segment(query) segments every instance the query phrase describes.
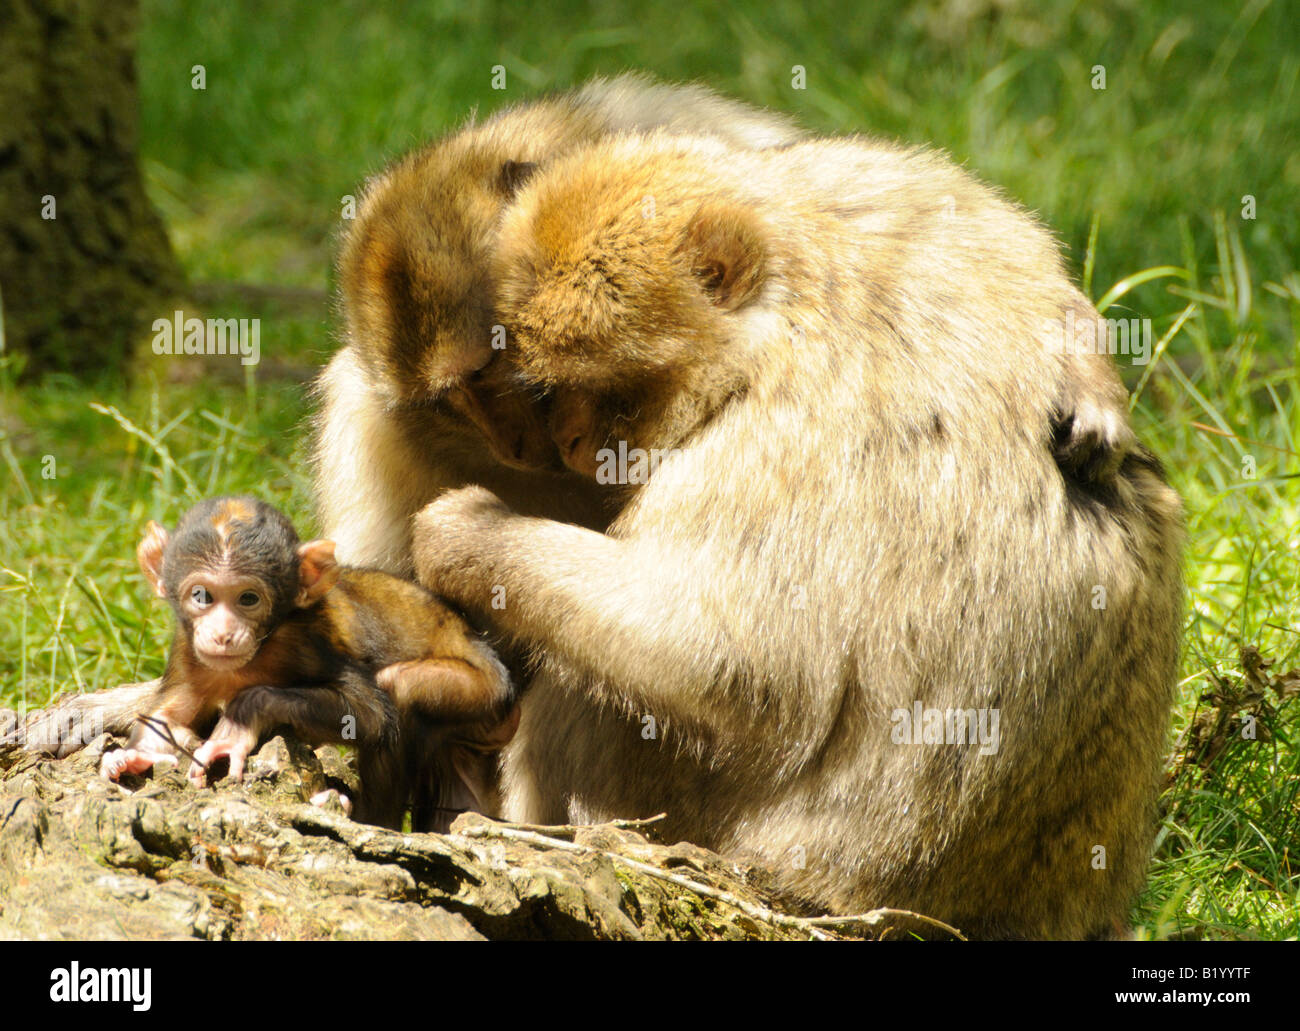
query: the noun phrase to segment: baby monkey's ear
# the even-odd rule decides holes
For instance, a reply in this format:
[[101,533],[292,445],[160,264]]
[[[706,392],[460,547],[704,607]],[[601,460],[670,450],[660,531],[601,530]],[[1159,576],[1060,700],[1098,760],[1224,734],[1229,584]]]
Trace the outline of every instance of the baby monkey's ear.
[[538,163],[509,160],[503,163],[500,172],[498,181],[501,192],[510,197],[514,196],[533,176],[538,171]]
[[158,523],[151,521],[147,524],[145,535],[137,549],[137,558],[141,569],[151,588],[158,597],[166,597],[166,591],[162,577],[163,556],[169,537],[167,531]]
[[736,310],[759,293],[765,276],[765,249],[760,228],[751,210],[740,205],[721,203],[705,203],[692,218],[678,251],[690,264],[691,271],[713,304],[726,311]]
[[295,603],[300,607],[308,607],[324,596],[339,581],[340,569],[334,555],[336,542],[326,539],[317,539],[299,545],[297,552],[299,559],[299,588]]

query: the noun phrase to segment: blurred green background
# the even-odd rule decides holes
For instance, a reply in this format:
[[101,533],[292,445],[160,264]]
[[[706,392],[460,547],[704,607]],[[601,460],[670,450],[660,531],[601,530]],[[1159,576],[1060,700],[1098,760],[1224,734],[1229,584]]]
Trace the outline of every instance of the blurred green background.
[[[250,489],[285,507],[308,533],[312,520],[303,448],[307,377],[336,344],[326,298],[342,199],[394,155],[479,113],[596,75],[638,68],[669,79],[697,79],[747,100],[787,111],[816,131],[880,134],[933,145],[1040,213],[1062,238],[1081,282],[1111,317],[1151,317],[1161,346],[1149,367],[1123,366],[1140,435],[1164,460],[1188,508],[1188,637],[1160,839],[1149,885],[1134,914],[1141,936],[1293,937],[1300,933],[1300,705],[1272,676],[1300,664],[1297,341],[1300,336],[1300,26],[1296,3],[993,2],[777,4],[750,0],[714,9],[610,1],[519,8],[480,2],[306,4],[145,0],[139,49],[143,173],[187,273],[220,316],[260,315],[263,362],[243,382],[185,381],[150,367],[133,384],[75,382],[56,375],[20,388],[0,362],[0,459],[7,471],[0,497],[0,699],[37,706],[61,690],[100,687],[159,671],[166,646],[166,613],[150,602],[134,567],[134,541],[146,518],[172,520],[200,495]],[[1260,717],[1258,740],[1237,733],[1243,711]],[[1242,662],[1243,647],[1256,647],[1272,670]],[[206,91],[190,88],[193,65],[206,67]],[[493,66],[505,67],[507,90],[491,89]],[[807,89],[791,88],[797,65]]]
[[[790,112],[814,130],[881,134],[936,146],[1043,214],[1080,260],[1094,214],[1102,220],[1096,279],[1108,283],[1135,269],[1182,259],[1184,218],[1199,259],[1212,258],[1214,212],[1239,213],[1243,194],[1256,196],[1260,215],[1241,234],[1260,275],[1276,279],[1293,270],[1300,243],[1300,24],[1294,4],[1198,5],[1184,3],[954,2],[925,4],[834,2],[812,5],[744,3],[718,9],[622,2],[559,3],[529,12],[482,2],[259,4],[146,3],[140,53],[145,158],[175,240],[193,274],[321,285],[340,197],[390,157],[480,111],[599,75],[640,68],[671,79],[697,79],[742,98]],[[193,63],[208,68],[207,93],[188,88]],[[491,68],[507,69],[507,91],[490,89]],[[806,68],[806,90],[790,88],[794,65]],[[1096,65],[1105,67],[1105,90],[1090,86]]]

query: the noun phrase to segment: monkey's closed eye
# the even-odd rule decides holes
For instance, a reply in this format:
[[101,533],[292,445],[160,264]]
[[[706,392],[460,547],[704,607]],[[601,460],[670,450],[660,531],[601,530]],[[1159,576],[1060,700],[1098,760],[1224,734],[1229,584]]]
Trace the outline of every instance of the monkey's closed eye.
[[488,370],[495,362],[499,354],[499,350],[494,349],[490,353],[486,361],[469,375],[468,380],[474,382],[481,380]]
[[203,607],[209,606],[212,602],[212,597],[206,588],[201,585],[195,585],[191,591],[191,600],[197,605]]
[[252,591],[246,591],[241,594],[238,600],[240,605],[246,607],[253,607],[259,604],[261,599],[259,595]]

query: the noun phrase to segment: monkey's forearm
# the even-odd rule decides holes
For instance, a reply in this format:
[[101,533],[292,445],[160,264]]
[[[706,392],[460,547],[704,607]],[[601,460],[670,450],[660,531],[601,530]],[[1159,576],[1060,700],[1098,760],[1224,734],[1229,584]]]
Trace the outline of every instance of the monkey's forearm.
[[[564,661],[570,667],[593,678],[598,688],[611,683],[631,687],[651,711],[690,719],[707,714],[714,718],[730,686],[744,671],[727,666],[721,656],[736,652],[717,648],[729,633],[716,616],[722,607],[709,601],[709,583],[698,576],[686,556],[674,556],[665,546],[643,551],[634,544],[570,525],[519,516],[482,501],[483,492],[472,489],[456,492],[427,507],[416,519],[414,553],[417,574],[427,586],[487,620],[520,644]],[[735,693],[736,716],[748,723],[753,717],[752,694]]]
[[223,756],[230,760],[230,776],[241,778],[245,760],[261,735],[274,726],[288,725],[299,738],[314,746],[329,743],[345,743],[357,746],[364,793],[353,815],[359,820],[399,828],[407,799],[396,709],[389,698],[360,674],[346,672],[336,685],[298,688],[254,687],[241,692],[227,707],[226,712],[206,744],[195,753],[198,761],[190,772],[196,783],[203,783],[207,772],[201,767]]
[[186,724],[170,718],[165,711],[160,710],[146,714],[146,720],[138,721],[127,742],[127,749],[157,755],[191,755],[202,742],[202,738]]
[[314,746],[329,743],[349,743],[360,744],[388,742],[395,737],[397,723],[395,709],[390,699],[359,675],[347,674],[335,685],[310,687],[281,687],[259,686],[244,690],[227,705],[221,724],[243,727],[255,738],[277,726],[288,726],[296,735]]
[[352,743],[367,756],[395,755],[399,746],[397,713],[390,698],[363,677],[349,672],[334,685],[298,688],[255,686],[240,692],[229,704],[207,741],[196,752],[189,778],[198,785],[206,783],[207,767],[219,758],[229,758],[230,777],[237,780],[242,777],[245,761],[266,731],[278,726],[288,726],[297,736],[313,746],[329,743]]
[[173,720],[165,706],[148,713],[146,718],[136,721],[125,748],[108,751],[101,757],[100,774],[110,780],[117,781],[124,773],[141,774],[165,760],[176,759],[182,755],[193,757],[201,739],[186,723]]

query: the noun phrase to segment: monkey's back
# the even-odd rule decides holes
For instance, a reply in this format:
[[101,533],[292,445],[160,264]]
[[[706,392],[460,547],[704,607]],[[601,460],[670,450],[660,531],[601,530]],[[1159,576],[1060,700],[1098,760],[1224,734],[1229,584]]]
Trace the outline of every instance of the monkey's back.
[[[702,338],[724,341],[706,360],[743,359],[744,398],[715,407],[612,525],[620,562],[690,614],[674,623],[675,640],[647,634],[605,668],[547,655],[507,767],[513,817],[598,821],[630,812],[668,811],[664,834],[765,860],[792,893],[845,913],[887,905],[927,912],[985,937],[1101,937],[1121,927],[1145,869],[1179,651],[1181,507],[1153,460],[1139,448],[1101,483],[1059,464],[1051,442],[1066,377],[1087,373],[1127,434],[1127,413],[1109,355],[1078,364],[1057,336],[1068,308],[1091,309],[1065,276],[1056,244],[1029,216],[936,155],[850,141],[814,142],[759,156],[655,139],[614,142],[589,165],[553,166],[557,192],[580,173],[583,203],[558,208],[557,221],[581,218],[572,251],[634,283],[670,266],[653,260],[677,241],[631,248],[604,226],[625,217],[628,238],[690,225],[700,204],[721,197],[755,216],[769,259],[764,292],[733,320],[739,328],[703,335],[685,316],[670,325],[653,307],[677,281],[661,273],[643,309],[630,309],[620,283],[616,341],[605,362],[628,357],[627,337],[639,331],[640,352],[690,368]],[[587,316],[590,300],[559,276],[536,318],[539,339],[573,339],[580,360],[592,360],[589,325],[561,334],[566,310]],[[936,739],[898,731],[917,714],[987,719],[996,732],[979,748],[966,730]],[[647,698],[667,697],[682,716],[648,740],[636,730]],[[525,296],[533,285],[504,269],[502,297]],[[609,624],[572,625],[597,650]],[[653,187],[656,217],[646,221],[634,201]],[[602,695],[629,699],[626,709],[591,704]],[[710,327],[721,317],[685,303],[668,314],[705,312]],[[528,230],[523,210],[505,228]],[[519,254],[539,254],[525,234]]]
[[463,618],[442,600],[418,585],[381,571],[348,567],[344,569],[337,584],[321,602],[328,625],[337,646],[351,658],[372,671],[394,663],[436,657],[462,657],[476,635]]

